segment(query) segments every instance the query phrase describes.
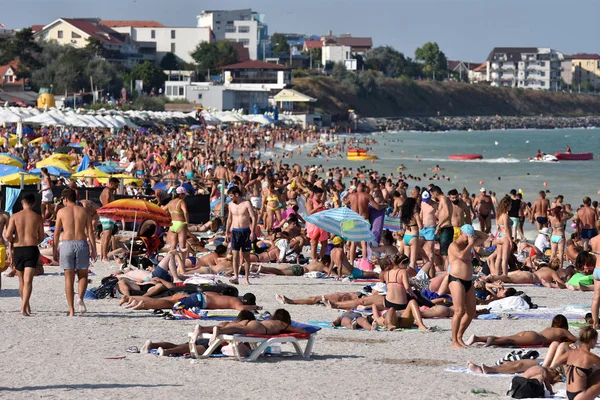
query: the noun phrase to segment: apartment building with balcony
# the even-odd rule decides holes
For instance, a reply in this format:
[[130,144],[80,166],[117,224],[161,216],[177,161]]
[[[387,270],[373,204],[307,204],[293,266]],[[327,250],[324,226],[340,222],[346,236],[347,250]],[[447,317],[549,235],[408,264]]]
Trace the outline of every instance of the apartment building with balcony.
[[596,90],[600,89],[600,54],[575,54],[568,57],[571,63],[572,83],[574,88],[584,85],[591,89]]
[[556,50],[548,48],[525,47],[523,48],[494,48],[488,57],[486,62],[487,68],[487,79],[492,86],[505,87],[514,87],[538,90],[558,90],[560,85],[561,73],[561,64],[564,59],[564,55]]
[[241,9],[237,10],[203,10],[201,15],[197,16],[198,22],[197,27],[210,28],[215,42],[226,40],[233,42],[241,43],[248,51],[251,60],[258,60],[262,55],[263,46],[269,41],[268,30],[268,25],[264,22],[265,16],[249,9]]

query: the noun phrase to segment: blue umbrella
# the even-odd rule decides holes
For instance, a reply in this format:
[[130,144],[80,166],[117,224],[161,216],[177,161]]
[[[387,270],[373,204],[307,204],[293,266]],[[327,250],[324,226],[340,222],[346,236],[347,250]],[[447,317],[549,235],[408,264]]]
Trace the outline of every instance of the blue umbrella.
[[9,153],[0,153],[0,156],[4,156],[12,158],[16,160],[22,164],[25,164],[23,159],[20,159],[22,158],[16,156]]
[[370,223],[355,212],[349,208],[345,207],[330,209],[310,215],[305,218],[306,222],[310,223],[328,232],[341,237],[346,241],[355,242],[366,241],[370,242],[376,240],[371,231],[371,227]]
[[76,170],[76,172],[80,172],[85,170],[89,168],[91,163],[91,160],[87,154],[82,158],[82,159],[79,165]]
[[201,125],[194,125],[190,126],[190,129],[196,129],[201,128]]
[[[53,166],[48,166],[44,167],[47,168],[49,174],[55,176],[70,177],[71,173],[63,169]],[[35,175],[41,175],[42,173],[40,168],[36,168],[28,172]]]
[[101,164],[97,166],[96,167],[96,168],[106,173],[111,174],[119,173],[120,172],[124,170],[120,168],[116,168],[110,165],[105,165]]
[[28,172],[19,167],[10,165],[0,165],[0,177],[1,177],[15,173],[25,173]]

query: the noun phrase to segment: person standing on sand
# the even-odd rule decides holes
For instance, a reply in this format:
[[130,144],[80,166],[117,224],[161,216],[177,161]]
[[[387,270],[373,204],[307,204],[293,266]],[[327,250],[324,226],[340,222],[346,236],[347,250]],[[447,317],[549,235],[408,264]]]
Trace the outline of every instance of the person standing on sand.
[[546,199],[546,195],[545,191],[539,191],[539,197],[534,203],[532,209],[531,218],[531,222],[536,223],[538,232],[544,228],[548,227],[548,211],[550,207],[549,199]]
[[249,280],[250,266],[250,253],[252,246],[252,241],[255,240],[256,218],[253,207],[249,201],[242,199],[240,190],[237,186],[233,186],[228,191],[231,201],[228,206],[229,210],[225,235],[225,239],[227,243],[231,242],[231,248],[233,256],[233,260],[234,278],[229,281],[234,284],[239,284],[240,250],[245,266],[245,283],[250,284]]
[[590,239],[594,238],[598,233],[596,229],[596,224],[598,220],[598,216],[596,210],[590,206],[592,203],[590,198],[586,196],[583,199],[583,206],[577,212],[577,219],[579,220],[579,224],[581,228],[581,237],[583,244],[583,250],[588,251],[590,247],[589,245]]
[[486,235],[482,234],[477,234],[471,225],[466,224],[461,227],[461,234],[450,246],[448,251],[449,257],[448,277],[450,293],[453,300],[454,309],[455,313],[452,319],[452,348],[463,348],[467,347],[463,340],[463,335],[470,324],[476,312],[476,298],[472,280],[473,274],[472,257],[471,252],[475,244]]
[[[372,195],[368,192],[365,184],[362,181],[358,183],[356,192],[348,196],[350,208],[366,220],[369,221],[369,206],[376,210],[384,210],[387,208],[387,204],[380,204],[375,201]],[[356,254],[356,242],[351,242],[349,262],[353,264]],[[362,257],[366,259],[367,253],[367,242],[361,242],[362,252]]]
[[[105,217],[100,217],[99,219],[103,229],[101,239],[101,261],[106,262],[108,261],[108,251],[113,233],[113,229],[115,225],[115,220]],[[119,180],[116,178],[110,178],[109,181],[108,186],[104,188],[100,196],[100,201],[103,207],[115,200],[114,195],[119,186]]]
[[10,217],[8,213],[4,211],[0,211],[0,291],[1,289],[1,273],[5,271],[9,267],[9,263],[7,263],[7,252],[4,234],[3,234],[9,223]]
[[35,196],[31,193],[23,196],[21,202],[23,210],[13,215],[10,219],[6,233],[6,237],[9,243],[9,258],[17,272],[19,279],[19,293],[22,301],[21,314],[24,316],[31,316],[31,310],[29,302],[32,292],[32,284],[33,278],[36,273],[36,268],[40,254],[38,246],[44,239],[43,220],[41,216],[32,210],[35,203]]
[[474,200],[473,205],[473,209],[477,214],[480,224],[480,229],[485,233],[490,233],[492,224],[491,221],[491,215],[494,211],[494,204],[490,196],[486,194],[486,190],[482,187],[480,190],[480,195]]
[[[69,316],[74,316],[74,288],[75,270],[78,277],[78,306],[80,314],[86,313],[86,309],[83,299],[87,288],[88,280],[88,272],[90,256],[94,262],[97,256],[94,235],[94,230],[92,224],[92,218],[84,208],[76,204],[76,192],[71,189],[64,189],[61,196],[64,207],[58,211],[56,220],[53,253],[54,260],[60,260],[59,264],[64,271],[65,279],[65,289],[69,311]],[[61,236],[63,240],[60,244],[60,256],[58,248]]]

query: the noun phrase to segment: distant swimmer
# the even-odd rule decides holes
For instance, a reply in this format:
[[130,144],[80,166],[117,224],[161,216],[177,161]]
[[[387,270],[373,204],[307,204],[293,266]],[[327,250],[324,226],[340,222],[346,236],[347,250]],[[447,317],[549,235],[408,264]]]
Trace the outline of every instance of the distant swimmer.
[[571,154],[571,149],[569,145],[566,145],[565,148],[565,153],[567,154]]

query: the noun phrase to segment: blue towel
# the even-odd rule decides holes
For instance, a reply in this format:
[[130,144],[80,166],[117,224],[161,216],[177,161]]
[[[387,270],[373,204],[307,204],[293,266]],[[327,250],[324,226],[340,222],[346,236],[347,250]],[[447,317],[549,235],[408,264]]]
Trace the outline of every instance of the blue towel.
[[478,316],[477,315],[477,319],[484,320],[496,320],[501,319],[501,317],[495,314],[482,314]]

